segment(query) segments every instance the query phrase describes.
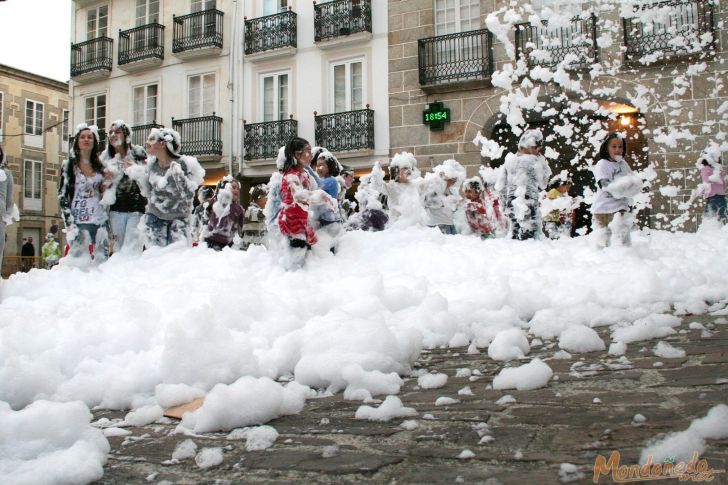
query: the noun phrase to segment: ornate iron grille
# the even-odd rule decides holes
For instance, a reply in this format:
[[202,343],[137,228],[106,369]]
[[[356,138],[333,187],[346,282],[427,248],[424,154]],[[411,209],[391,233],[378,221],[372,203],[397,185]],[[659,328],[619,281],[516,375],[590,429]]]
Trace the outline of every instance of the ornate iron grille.
[[492,34],[486,29],[445,35],[422,39],[418,40],[419,81],[422,86],[437,84],[474,80],[487,79],[493,72]]
[[172,128],[180,133],[181,141],[181,153],[188,155],[222,155],[222,118],[217,116],[213,112],[213,115],[200,117],[177,120],[172,118]]
[[314,38],[316,42],[360,32],[372,32],[371,0],[336,0],[320,4],[314,3]]
[[587,68],[598,61],[596,16],[593,14],[585,18],[579,16],[572,18],[568,27],[549,28],[547,22],[543,21],[542,26],[534,26],[529,23],[516,24],[516,49],[517,57],[524,55],[530,68],[537,66],[553,68],[565,61],[564,66],[570,69]]
[[209,47],[222,48],[223,44],[223,12],[215,9],[210,9],[182,16],[173,16],[174,27],[173,30],[173,53]]
[[145,146],[146,140],[152,128],[163,128],[164,126],[156,123],[154,120],[153,122],[141,125],[131,127],[131,132],[132,144],[136,145]]
[[374,110],[366,109],[323,115],[315,115],[315,139],[316,145],[325,147],[333,152],[366,149],[374,149]]
[[252,19],[245,19],[245,54],[248,55],[269,50],[286,47],[297,47],[297,14],[291,11],[290,6],[288,11],[280,13]]
[[72,44],[71,51],[71,77],[76,76],[100,70],[104,70],[111,71],[112,67],[113,45],[113,40],[108,37],[100,37],[76,44]]
[[655,59],[645,59],[645,62],[682,55],[698,53],[708,47],[703,39],[706,32],[711,34],[709,45],[715,47],[714,8],[711,0],[669,0],[635,6],[635,17],[623,19],[624,42],[626,47],[625,58],[627,62],[638,62],[644,56],[655,56]]
[[164,26],[157,23],[154,23],[119,32],[119,43],[118,64],[121,65],[137,61],[153,58],[164,59]]
[[297,136],[297,119],[284,120],[249,124],[244,124],[244,134],[245,160],[252,160],[273,158],[277,157],[279,148],[287,144],[293,137]]

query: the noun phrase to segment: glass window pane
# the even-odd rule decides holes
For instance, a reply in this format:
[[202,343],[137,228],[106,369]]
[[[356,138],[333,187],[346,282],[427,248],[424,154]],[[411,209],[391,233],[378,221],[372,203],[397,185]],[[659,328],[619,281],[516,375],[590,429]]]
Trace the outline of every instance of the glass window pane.
[[202,116],[211,115],[215,110],[215,74],[209,74],[204,76],[203,85],[203,111]]
[[39,104],[36,104],[35,115],[35,135],[42,135],[43,125],[43,105]]
[[342,64],[334,66],[334,112],[341,112],[346,111],[346,65]]
[[201,89],[200,80],[200,76],[193,76],[189,78],[189,90],[188,113],[190,117],[195,117],[199,116],[200,104]]
[[94,108],[95,105],[93,97],[88,97],[85,101],[85,120],[87,124],[92,124],[95,117]]
[[39,162],[34,162],[33,164],[35,168],[34,173],[34,182],[33,187],[34,185],[33,197],[37,199],[41,199],[42,175],[42,164]]
[[134,125],[139,125],[144,124],[143,114],[144,110],[144,87],[136,87],[133,91],[133,121]]
[[155,84],[147,87],[147,104],[146,117],[145,122],[150,123],[156,121],[157,115],[157,92],[158,86]]
[[149,0],[148,23],[159,23],[159,0]]
[[146,6],[147,8],[146,1],[148,0],[136,0],[136,26],[145,25],[146,21]]
[[32,198],[32,162],[27,160],[24,163],[24,198]]
[[283,120],[288,119],[289,110],[288,109],[288,74],[283,74],[279,76],[279,94],[278,119]]
[[99,129],[104,129],[106,125],[106,95],[101,95],[97,97],[97,108],[95,122]]
[[97,13],[95,9],[87,11],[87,39],[90,40],[96,37],[96,15]]
[[362,62],[356,62],[351,64],[351,97],[352,103],[351,110],[363,109],[363,87],[362,66]]
[[264,78],[263,83],[263,122],[272,121],[274,116],[273,112],[275,100],[274,99],[274,76],[269,76]]
[[25,125],[25,134],[33,134],[33,120],[34,118],[33,103],[29,101],[26,101]]
[[99,6],[98,23],[98,36],[107,36],[108,16],[108,6]]

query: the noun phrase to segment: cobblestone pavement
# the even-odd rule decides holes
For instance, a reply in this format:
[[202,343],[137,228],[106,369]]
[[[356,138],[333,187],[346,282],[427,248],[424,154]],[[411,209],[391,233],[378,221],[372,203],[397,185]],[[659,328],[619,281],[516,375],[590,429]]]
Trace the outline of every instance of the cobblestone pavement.
[[[565,477],[575,483],[591,483],[595,456],[620,451],[622,464],[635,464],[646,441],[666,433],[683,430],[717,404],[728,403],[728,317],[685,316],[678,334],[662,339],[688,352],[685,358],[669,359],[656,357],[652,352],[657,340],[629,344],[624,360],[599,352],[573,355],[570,359],[551,359],[558,348],[548,343],[532,350],[528,358],[541,357],[553,368],[554,377],[545,388],[529,391],[497,391],[487,388],[504,364],[489,359],[486,353],[468,354],[465,349],[438,349],[422,352],[415,368],[446,373],[449,377],[446,386],[438,389],[418,389],[416,378],[408,378],[399,395],[404,405],[418,410],[415,429],[404,429],[399,418],[383,424],[353,419],[360,402],[344,401],[341,395],[309,400],[301,413],[269,422],[280,434],[275,444],[265,451],[245,451],[245,440],[226,440],[227,432],[191,438],[199,447],[222,447],[225,460],[216,467],[201,470],[192,459],[168,464],[176,444],[189,437],[174,433],[175,421],[130,429],[132,436],[109,438],[112,448],[101,484],[144,483],[260,483],[271,484],[298,483],[423,483],[543,484],[560,483],[560,463],[577,464],[578,472]],[[728,440],[709,440],[704,455],[712,469],[728,469]],[[434,404],[441,395],[459,399],[460,403],[442,407]],[[462,367],[479,371],[480,376],[454,377]],[[123,412],[97,411],[95,417],[122,418]],[[708,331],[687,329],[690,322],[703,323]],[[471,459],[457,458],[466,448],[475,454]],[[498,399],[509,394],[516,402],[498,404]],[[728,474],[721,474],[712,483],[728,483]],[[636,424],[632,417],[641,413],[647,420]],[[468,385],[474,395],[457,394]],[[607,343],[608,329],[599,329]],[[611,479],[602,476],[599,483],[611,483]]]

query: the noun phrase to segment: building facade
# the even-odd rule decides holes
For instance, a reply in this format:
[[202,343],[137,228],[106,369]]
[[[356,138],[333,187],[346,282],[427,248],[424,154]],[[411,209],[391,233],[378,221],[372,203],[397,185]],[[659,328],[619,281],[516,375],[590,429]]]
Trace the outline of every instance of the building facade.
[[235,62],[240,53],[235,47],[239,32],[235,21],[238,2],[229,0],[73,0],[71,68],[72,127],[81,122],[97,125],[104,133],[113,121],[122,119],[132,127],[134,144],[143,144],[151,128],[160,126],[171,127],[181,133],[183,153],[196,156],[207,171],[207,183],[213,183],[227,173],[235,173],[240,150],[236,113],[238,109],[235,98]]
[[[507,151],[516,149],[512,124],[543,128],[552,151],[548,157],[554,173],[567,169],[579,189],[593,182],[588,168],[604,131],[624,131],[628,139],[628,161],[637,169],[651,168],[655,171],[651,185],[651,206],[641,211],[643,223],[652,227],[675,228],[670,222],[684,213],[680,207],[700,179],[694,162],[709,143],[724,143],[728,122],[726,104],[728,100],[726,3],[703,0],[644,1],[627,10],[620,1],[595,3],[552,0],[513,3],[500,0],[389,0],[389,78],[391,151],[411,150],[425,169],[451,157],[466,165],[472,176],[482,164],[498,166]],[[506,148],[503,152],[481,154],[481,146],[472,143],[478,134]],[[443,115],[448,110],[446,123],[425,124],[425,112]],[[683,228],[692,229],[700,218],[695,218]],[[692,209],[699,214],[698,203]]]
[[68,84],[0,64],[0,141],[14,179],[14,200],[20,212],[21,220],[7,227],[5,253],[6,258],[3,275],[14,271],[12,257],[20,255],[21,246],[32,237],[35,254],[39,256],[41,247],[50,228],[61,223],[57,187],[62,160],[66,157],[69,110]]
[[332,150],[343,162],[359,168],[371,164],[376,156],[388,156],[388,96],[386,80],[387,24],[386,4],[367,0],[338,0],[316,4],[308,1],[253,0],[74,0],[71,55],[72,123],[88,122],[106,130],[112,121],[122,119],[131,124],[135,143],[142,143],[152,126],[171,126],[182,134],[182,152],[198,157],[207,172],[206,183],[214,183],[227,173],[241,177],[245,186],[267,180],[274,168],[278,147],[297,134]]
[[389,153],[389,121],[387,72],[387,3],[374,0],[338,0],[319,2],[275,0],[245,1],[245,19],[243,85],[244,148],[245,158],[243,173],[260,181],[266,180],[274,169],[278,149],[292,133],[309,140],[312,145],[324,146],[336,155],[341,163],[366,172],[376,160],[387,158]]

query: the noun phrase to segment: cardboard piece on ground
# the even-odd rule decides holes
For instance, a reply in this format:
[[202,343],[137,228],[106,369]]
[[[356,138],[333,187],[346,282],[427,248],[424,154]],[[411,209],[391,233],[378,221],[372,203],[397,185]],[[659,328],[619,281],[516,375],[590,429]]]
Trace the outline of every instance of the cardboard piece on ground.
[[164,416],[181,420],[185,413],[194,411],[198,409],[203,405],[204,401],[204,397],[200,397],[195,399],[191,402],[175,406],[165,409]]

